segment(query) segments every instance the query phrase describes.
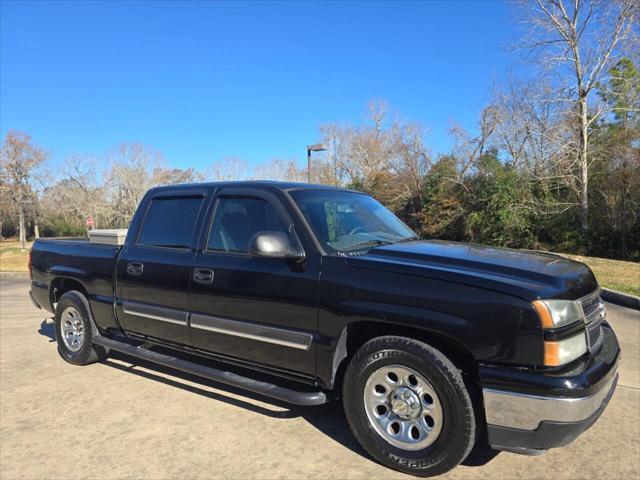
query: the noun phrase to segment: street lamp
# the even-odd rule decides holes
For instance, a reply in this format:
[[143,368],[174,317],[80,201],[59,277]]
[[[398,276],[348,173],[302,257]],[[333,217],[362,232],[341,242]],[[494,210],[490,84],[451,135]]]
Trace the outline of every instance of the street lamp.
[[327,150],[323,143],[319,143],[307,146],[307,157],[308,163],[307,167],[308,179],[308,183],[311,183],[311,151],[316,152],[323,151]]

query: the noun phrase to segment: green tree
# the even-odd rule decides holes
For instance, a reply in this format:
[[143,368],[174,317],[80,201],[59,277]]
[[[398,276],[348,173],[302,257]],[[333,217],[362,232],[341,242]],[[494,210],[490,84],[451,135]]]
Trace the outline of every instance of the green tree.
[[[454,156],[448,155],[442,157],[435,162],[423,182],[421,201],[422,205],[407,204],[403,210],[403,219],[422,236],[428,238],[436,238],[454,240],[459,240],[464,237],[465,219],[464,197],[466,193],[464,184],[458,183],[457,160]],[[411,199],[412,203],[418,201],[418,197]]]
[[593,189],[591,217],[594,221],[595,229],[589,234],[590,250],[595,254],[627,259],[640,259],[640,73],[630,59],[622,58],[610,69],[608,82],[599,86],[599,94],[606,103],[611,114],[599,123],[594,135],[594,145],[598,155],[593,167]]
[[477,165],[478,172],[470,182],[471,195],[469,204],[467,208],[469,212],[468,217],[470,241],[495,245],[521,248],[535,246],[536,242],[533,225],[534,221],[533,213],[528,206],[527,198],[528,192],[527,187],[521,175],[509,166],[505,165],[498,159],[497,151],[492,150],[480,158]]

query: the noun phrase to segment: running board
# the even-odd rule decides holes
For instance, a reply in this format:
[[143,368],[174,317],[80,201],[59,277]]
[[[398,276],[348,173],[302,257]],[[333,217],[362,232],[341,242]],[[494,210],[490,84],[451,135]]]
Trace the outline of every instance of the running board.
[[302,392],[282,387],[269,383],[256,380],[230,372],[217,369],[149,350],[149,349],[114,340],[103,336],[97,336],[92,339],[92,343],[177,370],[260,394],[272,398],[296,405],[305,406],[319,405],[327,403],[327,398],[324,392],[320,391],[310,392]]

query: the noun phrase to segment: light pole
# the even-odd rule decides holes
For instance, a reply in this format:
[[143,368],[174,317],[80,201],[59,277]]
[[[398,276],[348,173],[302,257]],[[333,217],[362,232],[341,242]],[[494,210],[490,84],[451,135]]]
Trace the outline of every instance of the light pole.
[[307,163],[308,183],[311,183],[311,151],[316,152],[323,151],[327,150],[323,143],[320,143],[307,146]]

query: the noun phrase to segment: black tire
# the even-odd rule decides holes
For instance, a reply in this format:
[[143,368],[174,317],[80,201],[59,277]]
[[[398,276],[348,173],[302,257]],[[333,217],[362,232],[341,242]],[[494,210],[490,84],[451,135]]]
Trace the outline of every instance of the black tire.
[[[352,358],[345,374],[343,385],[343,405],[350,427],[360,444],[377,461],[390,468],[421,477],[435,476],[447,472],[463,461],[473,448],[476,437],[476,419],[471,398],[460,372],[448,358],[436,349],[422,342],[409,338],[394,336],[383,336],[371,340],[363,345]],[[409,450],[400,448],[388,442],[375,430],[366,413],[364,402],[364,391],[367,380],[371,374],[386,365],[404,365],[420,373],[434,388],[442,406],[442,428],[435,442],[420,450]]]
[[[56,306],[55,323],[56,338],[58,347],[58,351],[61,357],[68,362],[75,365],[86,365],[100,361],[107,357],[109,352],[104,348],[100,346],[92,344],[91,340],[94,333],[94,325],[89,305],[85,296],[81,293],[77,291],[68,291],[59,300]],[[70,308],[74,309],[78,314],[84,330],[83,339],[80,348],[76,351],[71,350],[65,343],[62,338],[62,323],[63,313]]]

